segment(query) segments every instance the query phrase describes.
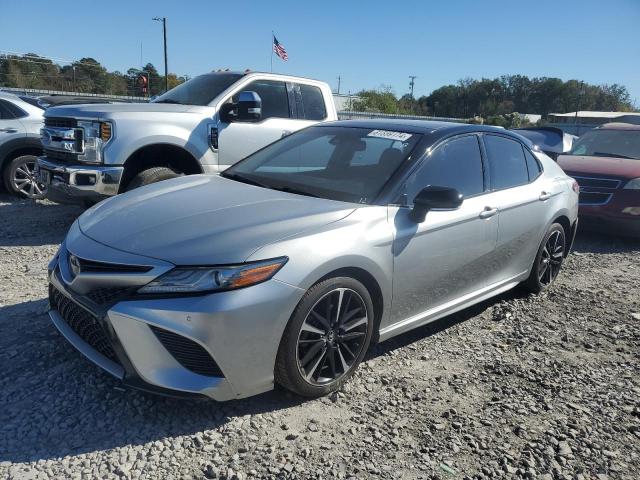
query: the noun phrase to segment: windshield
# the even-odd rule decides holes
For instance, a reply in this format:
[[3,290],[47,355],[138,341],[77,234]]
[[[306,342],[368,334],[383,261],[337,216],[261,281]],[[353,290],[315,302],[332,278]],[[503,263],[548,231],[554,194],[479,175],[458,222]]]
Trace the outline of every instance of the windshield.
[[243,76],[242,74],[232,73],[214,73],[201,75],[179,85],[153,100],[153,103],[167,103],[189,105],[207,106],[216,97]]
[[575,141],[569,155],[600,156],[640,159],[640,131],[628,130],[619,130],[597,129],[588,132]]
[[293,134],[255,153],[225,171],[222,175],[228,178],[269,188],[311,196],[343,201],[369,204],[375,199],[391,176],[406,159],[422,136],[414,133],[367,128],[336,127],[312,127]]

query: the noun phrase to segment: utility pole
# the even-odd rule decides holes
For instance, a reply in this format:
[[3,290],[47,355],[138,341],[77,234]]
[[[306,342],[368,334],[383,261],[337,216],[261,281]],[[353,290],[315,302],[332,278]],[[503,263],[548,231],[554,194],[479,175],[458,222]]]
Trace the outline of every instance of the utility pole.
[[414,88],[416,76],[409,76],[410,80],[409,87],[410,85],[410,94],[413,100],[414,94]]
[[167,46],[166,23],[166,17],[154,17],[152,20],[162,22],[163,26],[164,51],[164,59],[165,81],[165,91],[168,91],[168,81],[167,50]]
[[340,93],[341,82],[341,78],[340,74],[337,78],[338,82],[337,91],[338,96]]
[[409,78],[410,78],[410,82],[409,84],[410,88],[411,104],[411,111],[413,114],[414,108],[414,91],[415,79],[418,78],[414,75],[410,75]]
[[76,66],[72,66],[73,72],[73,91],[76,92]]

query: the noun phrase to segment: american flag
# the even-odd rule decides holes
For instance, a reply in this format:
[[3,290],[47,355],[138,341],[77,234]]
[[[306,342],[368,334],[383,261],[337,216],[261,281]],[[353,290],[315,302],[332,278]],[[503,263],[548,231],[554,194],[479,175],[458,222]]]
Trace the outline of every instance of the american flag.
[[273,39],[273,50],[276,54],[279,57],[284,61],[288,61],[288,55],[283,45],[279,43],[274,34]]

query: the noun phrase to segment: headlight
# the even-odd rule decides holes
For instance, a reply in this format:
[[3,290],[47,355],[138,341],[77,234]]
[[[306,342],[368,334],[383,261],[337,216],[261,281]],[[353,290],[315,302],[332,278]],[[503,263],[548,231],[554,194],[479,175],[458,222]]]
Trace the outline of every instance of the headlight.
[[78,126],[82,128],[84,133],[84,137],[83,154],[79,156],[79,160],[86,162],[98,163],[102,163],[102,148],[112,137],[113,126],[110,122],[88,121],[78,121]]
[[237,289],[257,284],[272,278],[287,261],[287,256],[278,258],[232,266],[206,267],[178,267],[161,276],[138,290],[140,294],[175,293],[201,293]]
[[622,188],[625,189],[629,189],[640,190],[640,178],[636,178],[631,180]]

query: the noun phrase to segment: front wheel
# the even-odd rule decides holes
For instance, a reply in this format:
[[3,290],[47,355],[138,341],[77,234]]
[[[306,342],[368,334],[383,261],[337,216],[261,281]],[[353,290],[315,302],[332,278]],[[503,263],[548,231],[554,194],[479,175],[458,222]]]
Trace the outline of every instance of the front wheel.
[[37,180],[35,173],[35,169],[37,158],[32,155],[23,155],[14,159],[5,167],[4,176],[4,182],[6,187],[9,192],[15,195],[32,199],[43,199],[46,194],[46,187]]
[[537,293],[549,287],[555,280],[560,272],[565,255],[566,241],[564,228],[559,223],[553,223],[545,236],[540,246],[529,277],[523,284],[524,288],[533,293]]
[[152,167],[142,171],[132,178],[125,187],[124,191],[130,191],[136,188],[172,178],[174,178],[183,175],[167,167]]
[[374,326],[374,311],[372,301],[368,291],[359,281],[349,277],[337,277],[320,282],[309,289],[296,308],[285,330],[278,352],[275,370],[275,379],[277,383],[299,395],[309,397],[319,397],[339,389],[353,373],[363,358],[369,346]]

